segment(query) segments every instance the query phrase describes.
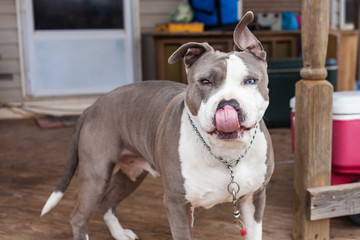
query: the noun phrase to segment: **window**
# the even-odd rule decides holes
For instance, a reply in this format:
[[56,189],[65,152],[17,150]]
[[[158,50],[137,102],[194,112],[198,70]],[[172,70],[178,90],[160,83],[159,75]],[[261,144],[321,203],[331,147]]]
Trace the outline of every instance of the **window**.
[[63,0],[59,1],[47,0],[33,0],[34,19],[35,25],[35,30],[75,30],[106,29],[124,29],[123,0]]

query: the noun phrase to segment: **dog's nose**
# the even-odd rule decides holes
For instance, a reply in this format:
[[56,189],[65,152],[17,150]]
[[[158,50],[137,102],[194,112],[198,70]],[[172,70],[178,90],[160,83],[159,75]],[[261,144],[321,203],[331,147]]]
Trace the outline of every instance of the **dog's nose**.
[[238,115],[239,123],[244,122],[246,117],[245,113],[242,108],[241,109],[239,102],[235,99],[233,99],[227,100],[224,99],[220,101],[216,110],[217,111],[224,108],[227,104],[228,105],[234,108],[236,111]]
[[227,100],[224,99],[220,101],[216,110],[217,111],[223,108],[227,105],[231,106],[237,111],[241,110],[240,105],[237,100],[233,99]]
[[245,121],[245,115],[238,101],[234,99],[229,99],[231,100],[221,100],[218,105],[214,119],[214,123],[217,129],[226,132],[230,132],[234,131],[240,127],[241,123],[241,122]]

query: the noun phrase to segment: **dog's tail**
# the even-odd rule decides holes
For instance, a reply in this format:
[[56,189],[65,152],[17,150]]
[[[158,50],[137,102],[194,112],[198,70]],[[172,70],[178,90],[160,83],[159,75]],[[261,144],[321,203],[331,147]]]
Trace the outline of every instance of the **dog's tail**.
[[58,185],[56,189],[52,193],[42,209],[41,216],[45,215],[48,212],[54,207],[56,206],[59,201],[60,201],[69,185],[78,165],[79,160],[78,153],[78,142],[80,133],[87,111],[85,110],[83,114],[82,114],[77,122],[74,133],[72,139],[72,143],[65,168]]

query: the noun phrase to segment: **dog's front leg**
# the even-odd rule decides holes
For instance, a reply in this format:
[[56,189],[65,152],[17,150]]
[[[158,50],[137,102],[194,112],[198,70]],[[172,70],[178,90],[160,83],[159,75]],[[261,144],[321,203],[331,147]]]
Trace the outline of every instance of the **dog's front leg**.
[[178,198],[176,197],[170,197],[165,194],[164,199],[165,206],[167,207],[168,216],[168,220],[170,225],[171,232],[174,240],[191,240],[192,230],[191,224],[192,220],[192,214],[191,205],[185,201],[183,197]]
[[262,240],[262,221],[264,210],[266,198],[265,191],[265,187],[257,192],[249,194],[243,197],[240,202],[240,207],[242,218],[246,228],[247,232],[247,236],[246,240]]

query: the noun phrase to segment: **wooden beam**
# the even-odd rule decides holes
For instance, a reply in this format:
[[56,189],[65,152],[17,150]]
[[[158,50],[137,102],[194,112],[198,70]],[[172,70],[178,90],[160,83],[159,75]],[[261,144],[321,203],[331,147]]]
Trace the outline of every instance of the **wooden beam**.
[[352,215],[360,213],[360,183],[351,183],[349,184],[345,184],[333,186],[328,186],[308,189],[307,193],[308,213],[308,219],[313,220],[318,220],[323,219],[343,216]]
[[294,203],[293,236],[295,240],[314,240],[318,239],[325,240],[329,240],[329,219],[312,222],[306,217],[307,213],[306,194],[308,188],[324,186],[330,185],[331,157],[331,141],[332,131],[331,127],[332,115],[332,85],[326,81],[317,81],[301,80],[296,85],[296,96],[295,147],[294,180],[294,188],[295,192]]
[[333,88],[331,84],[325,80],[327,73],[325,66],[329,24],[329,0],[302,0],[302,26],[303,68],[300,74],[303,80],[299,81],[296,85],[296,102],[295,143],[294,184],[295,195],[294,201],[293,236],[295,240],[329,240],[329,219],[315,221],[311,221],[306,217],[307,207],[306,200],[307,188],[326,186],[330,185],[331,161],[332,115],[332,96]]

